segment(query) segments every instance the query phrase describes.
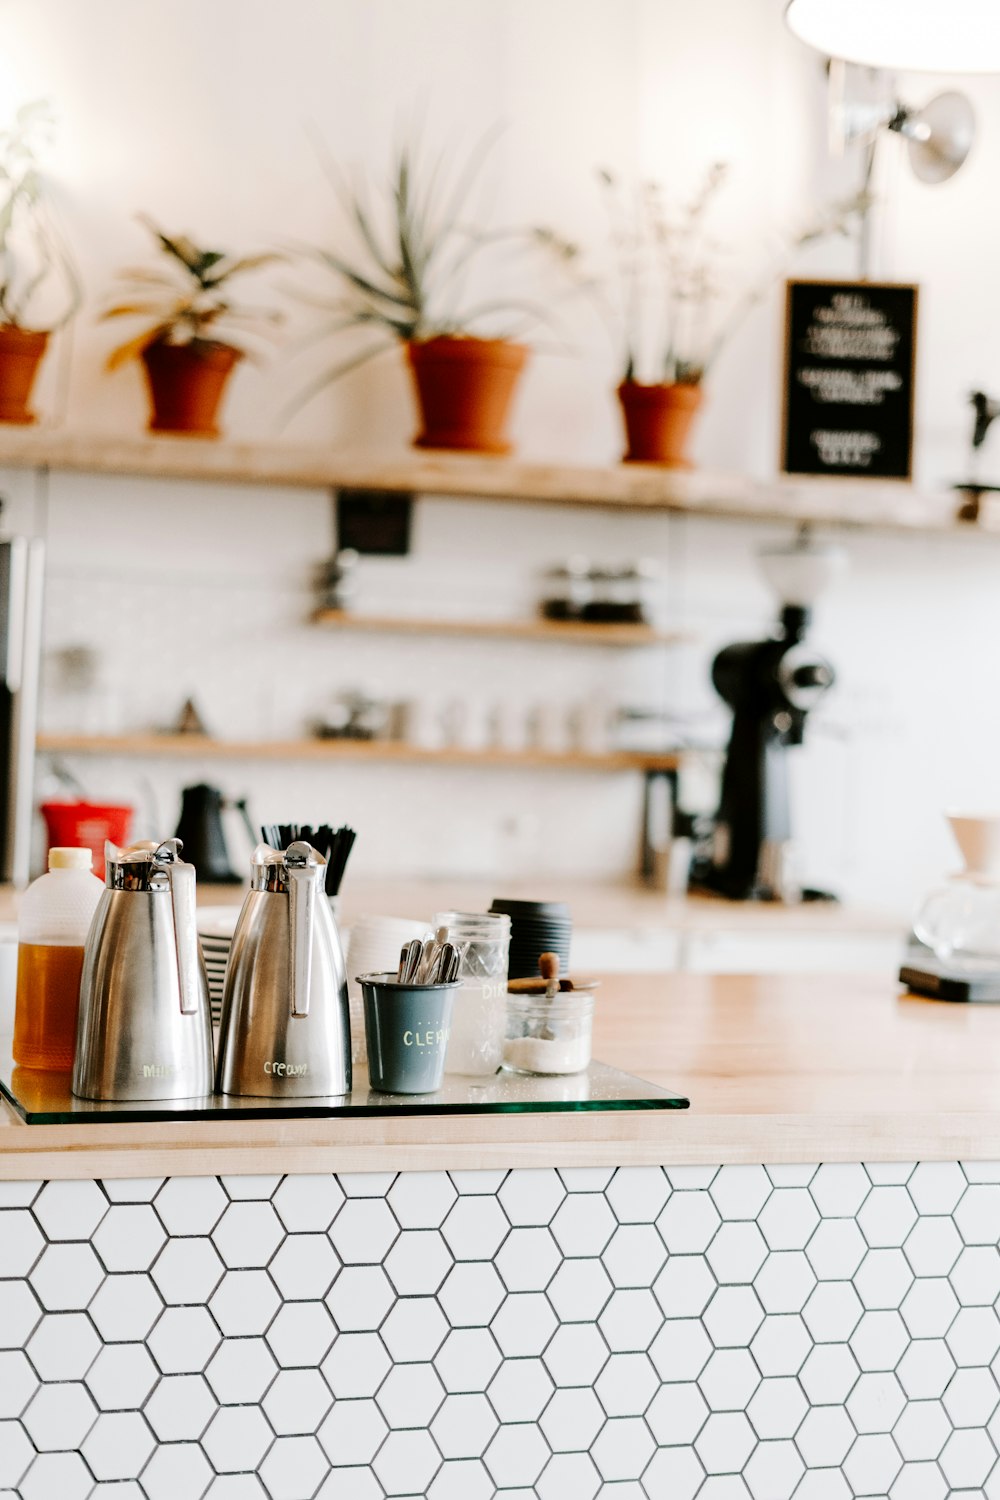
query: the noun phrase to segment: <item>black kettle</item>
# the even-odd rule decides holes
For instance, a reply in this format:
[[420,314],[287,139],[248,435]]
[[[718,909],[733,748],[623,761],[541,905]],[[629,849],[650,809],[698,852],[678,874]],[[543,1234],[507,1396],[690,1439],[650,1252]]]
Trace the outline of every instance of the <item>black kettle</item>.
[[252,843],[256,842],[254,830],[248,814],[246,799],[228,799],[219,789],[206,783],[183,789],[180,819],[174,836],[183,842],[184,858],[196,867],[198,881],[209,884],[240,884],[240,876],[233,872],[223,830],[222,813],[225,808],[235,808],[241,813]]

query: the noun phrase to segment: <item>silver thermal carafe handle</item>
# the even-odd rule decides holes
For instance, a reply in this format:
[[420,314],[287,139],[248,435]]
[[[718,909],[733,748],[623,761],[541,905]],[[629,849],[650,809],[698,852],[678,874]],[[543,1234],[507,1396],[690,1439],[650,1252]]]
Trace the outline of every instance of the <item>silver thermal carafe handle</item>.
[[285,855],[289,896],[289,973],[290,1013],[292,1017],[303,1017],[309,1014],[317,881],[322,875],[324,866],[315,862],[316,856],[309,844],[301,841],[290,844]]
[[154,860],[157,865],[165,866],[170,888],[178,971],[180,1012],[186,1015],[197,1013],[200,1002],[198,943],[196,925],[196,875],[195,866],[182,860],[180,854],[182,847],[180,841],[175,838],[165,841],[155,851]]

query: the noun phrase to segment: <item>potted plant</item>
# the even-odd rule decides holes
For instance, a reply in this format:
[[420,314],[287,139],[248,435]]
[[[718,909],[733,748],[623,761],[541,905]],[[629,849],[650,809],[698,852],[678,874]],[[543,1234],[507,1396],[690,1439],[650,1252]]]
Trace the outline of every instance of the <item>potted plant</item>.
[[703,383],[718,357],[750,309],[768,293],[791,249],[834,232],[845,233],[851,215],[865,211],[865,194],[830,207],[784,245],[774,263],[756,280],[727,297],[720,280],[721,249],[706,233],[706,218],[729,170],[724,163],[712,164],[693,197],[672,211],[659,184],[648,180],[628,192],[607,169],[599,173],[608,211],[617,272],[623,372],[617,389],[627,438],[624,460],[657,463],[680,468],[692,467],[686,452],[692,428],[703,401]]
[[36,419],[28,404],[52,332],[69,320],[80,304],[80,287],[72,259],[48,207],[37,158],[41,147],[50,135],[52,119],[48,104],[38,100],[19,109],[10,128],[0,133],[0,421],[29,425]]
[[114,370],[134,358],[142,360],[150,402],[149,430],[218,438],[217,415],[232,371],[247,351],[232,340],[252,331],[263,332],[280,322],[280,314],[235,305],[230,298],[231,280],[282,258],[269,252],[237,257],[221,251],[203,249],[186,236],[167,236],[146,216],[140,218],[168,259],[165,268],[131,268],[120,273],[124,300],[115,302],[102,313],[103,319],[142,318],[146,323],[141,332],[116,348],[108,358],[108,368]]
[[493,136],[484,137],[449,183],[439,167],[423,177],[412,151],[402,148],[390,179],[388,224],[373,214],[365,188],[349,186],[326,155],[323,160],[356,242],[353,251],[319,248],[310,253],[337,281],[335,297],[312,300],[330,315],[318,337],[370,331],[375,338],[341,362],[322,372],[292,403],[289,414],[335,380],[399,343],[404,347],[421,421],[413,442],[418,447],[504,454],[510,450],[507,426],[515,391],[530,351],[522,339],[532,322],[550,322],[552,307],[505,295],[466,296],[466,280],[478,259],[500,248],[518,253],[535,250],[571,263],[576,251],[548,230],[480,230],[465,220],[466,206]]

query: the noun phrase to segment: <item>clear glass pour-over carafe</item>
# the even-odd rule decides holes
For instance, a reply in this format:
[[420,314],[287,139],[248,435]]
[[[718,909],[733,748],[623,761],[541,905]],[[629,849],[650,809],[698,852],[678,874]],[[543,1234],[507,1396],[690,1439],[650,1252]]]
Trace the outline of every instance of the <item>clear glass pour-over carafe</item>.
[[932,950],[939,961],[950,968],[971,971],[1000,970],[1000,814],[987,816],[964,816],[955,814],[947,817],[965,863],[963,869],[927,897],[914,922],[914,934]]

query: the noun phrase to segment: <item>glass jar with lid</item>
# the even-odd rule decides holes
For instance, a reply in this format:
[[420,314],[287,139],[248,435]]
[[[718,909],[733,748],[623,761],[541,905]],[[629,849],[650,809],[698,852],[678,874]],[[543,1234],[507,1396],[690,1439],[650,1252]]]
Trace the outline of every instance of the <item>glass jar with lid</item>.
[[456,991],[445,1068],[446,1073],[479,1076],[494,1075],[500,1068],[503,1050],[510,933],[510,919],[508,915],[445,911],[434,917],[434,928],[447,927],[449,939],[460,949],[461,963],[459,972],[460,988]]

